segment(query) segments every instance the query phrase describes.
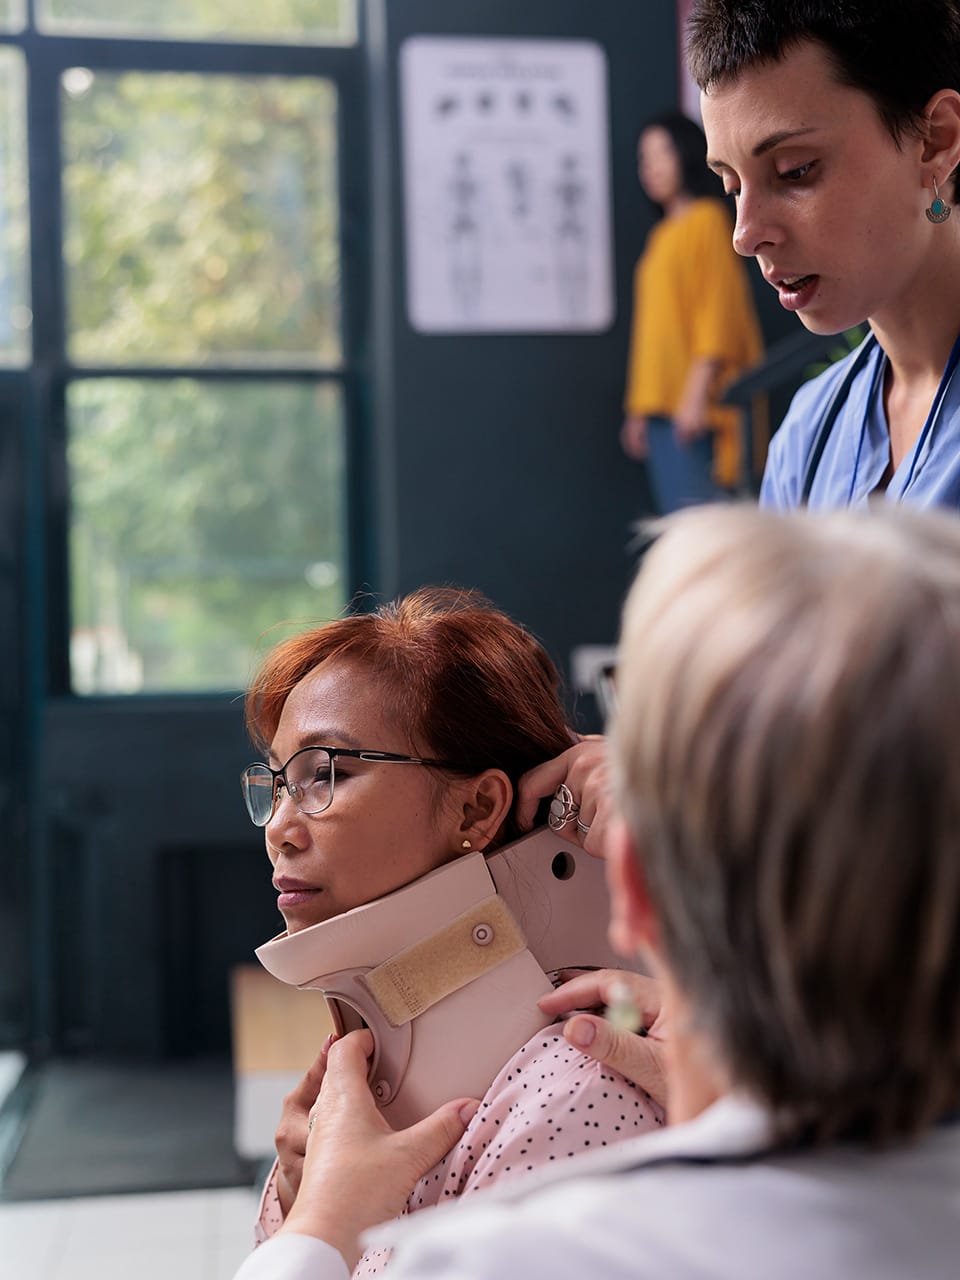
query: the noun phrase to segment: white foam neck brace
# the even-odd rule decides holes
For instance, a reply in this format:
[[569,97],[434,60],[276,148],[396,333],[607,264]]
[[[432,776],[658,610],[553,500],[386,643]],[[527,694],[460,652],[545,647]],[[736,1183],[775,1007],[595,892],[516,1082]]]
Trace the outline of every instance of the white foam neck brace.
[[460,1096],[481,1097],[507,1059],[549,1021],[535,1001],[552,988],[547,974],[559,968],[624,966],[607,943],[608,902],[602,862],[544,828],[489,855],[470,853],[382,898],[291,935],[284,934],[256,949],[259,960],[272,975],[297,987],[322,989],[339,1029],[346,1031],[367,1024],[374,1037],[370,1084],[386,1116],[396,1127],[413,1123],[449,1099]]

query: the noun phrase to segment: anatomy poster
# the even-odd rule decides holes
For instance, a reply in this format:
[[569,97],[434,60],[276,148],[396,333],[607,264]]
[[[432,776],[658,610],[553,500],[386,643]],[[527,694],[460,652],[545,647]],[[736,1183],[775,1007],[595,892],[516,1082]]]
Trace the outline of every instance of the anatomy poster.
[[610,216],[610,190],[606,63],[602,48],[590,42],[416,36],[405,41],[400,50],[408,312],[412,326],[423,333],[599,331],[609,327],[614,317]]

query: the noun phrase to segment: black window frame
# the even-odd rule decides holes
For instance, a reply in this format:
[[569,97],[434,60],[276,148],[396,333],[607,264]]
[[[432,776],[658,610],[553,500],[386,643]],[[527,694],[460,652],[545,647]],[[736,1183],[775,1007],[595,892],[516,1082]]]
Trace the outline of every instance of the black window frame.
[[[205,382],[268,381],[334,382],[342,389],[345,437],[346,585],[348,598],[373,579],[373,539],[366,501],[367,369],[366,265],[368,236],[366,69],[364,58],[364,5],[357,0],[357,42],[338,45],[237,42],[49,33],[35,28],[33,0],[27,0],[26,27],[20,32],[0,32],[0,46],[20,49],[25,60],[32,336],[32,357],[22,370],[4,370],[4,377],[23,382],[32,411],[26,429],[34,465],[26,471],[25,526],[29,533],[28,563],[44,578],[41,591],[33,583],[26,627],[33,691],[41,697],[91,697],[73,693],[70,668],[71,607],[69,573],[70,492],[67,465],[67,389],[72,381],[107,378],[164,380],[185,377]],[[342,359],[336,366],[272,365],[268,368],[208,361],[200,365],[74,365],[67,355],[67,304],[63,244],[61,76],[77,65],[98,72],[184,73],[316,78],[330,80],[337,91],[337,137]],[[198,693],[169,692],[97,695],[113,700],[198,698]],[[209,696],[223,700],[224,692],[210,689]]]

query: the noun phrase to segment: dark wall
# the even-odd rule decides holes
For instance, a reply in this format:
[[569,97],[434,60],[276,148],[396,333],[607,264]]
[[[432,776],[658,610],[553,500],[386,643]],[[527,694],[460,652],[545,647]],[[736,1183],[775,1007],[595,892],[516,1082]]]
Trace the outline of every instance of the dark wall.
[[[676,12],[672,0],[625,4],[620,0],[457,0],[388,0],[375,8],[371,36],[374,161],[374,212],[378,227],[373,273],[377,419],[375,452],[378,465],[379,587],[388,594],[433,581],[477,586],[538,633],[562,667],[579,642],[613,642],[622,596],[631,576],[630,523],[647,508],[643,467],[624,458],[618,442],[630,316],[632,269],[651,221],[636,180],[636,135],[643,118],[677,101]],[[587,335],[426,335],[412,331],[405,310],[402,185],[399,155],[398,48],[406,37],[417,34],[565,37],[596,41],[605,49],[608,66],[616,318],[609,332]]]
[[239,772],[253,754],[243,732],[239,705],[210,700],[60,699],[49,704],[43,721],[46,812],[37,858],[46,868],[47,891],[36,910],[34,924],[50,970],[50,982],[41,993],[35,1024],[40,1049],[154,1056],[225,1049],[229,1043],[228,976],[231,965],[252,961],[253,948],[283,927],[271,891],[262,835],[249,824],[240,799]]

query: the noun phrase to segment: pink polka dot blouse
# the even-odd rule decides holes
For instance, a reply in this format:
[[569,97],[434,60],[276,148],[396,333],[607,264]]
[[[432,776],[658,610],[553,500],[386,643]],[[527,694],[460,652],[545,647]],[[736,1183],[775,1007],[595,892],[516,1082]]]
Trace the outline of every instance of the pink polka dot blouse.
[[[557,1030],[541,1030],[513,1055],[495,1078],[459,1143],[416,1185],[407,1202],[407,1214],[449,1198],[471,1194],[504,1179],[518,1177],[537,1168],[644,1133],[664,1123],[663,1111],[644,1090],[568,1045]],[[282,1213],[275,1188],[276,1165],[264,1188],[255,1235],[257,1245],[272,1235],[282,1223]],[[354,1273],[354,1280],[377,1275],[388,1263],[388,1251],[376,1250],[365,1252]]]

